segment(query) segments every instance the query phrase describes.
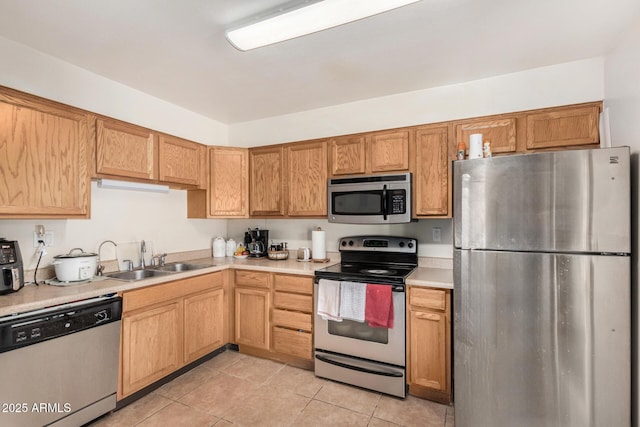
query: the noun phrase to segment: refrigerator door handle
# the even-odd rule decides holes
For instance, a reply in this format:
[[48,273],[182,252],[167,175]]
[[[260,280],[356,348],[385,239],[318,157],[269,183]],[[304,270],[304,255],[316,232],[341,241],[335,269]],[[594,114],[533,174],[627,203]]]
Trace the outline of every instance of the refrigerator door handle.
[[471,178],[470,174],[462,174],[461,178],[461,224],[460,247],[464,249],[470,248],[471,223],[470,188]]

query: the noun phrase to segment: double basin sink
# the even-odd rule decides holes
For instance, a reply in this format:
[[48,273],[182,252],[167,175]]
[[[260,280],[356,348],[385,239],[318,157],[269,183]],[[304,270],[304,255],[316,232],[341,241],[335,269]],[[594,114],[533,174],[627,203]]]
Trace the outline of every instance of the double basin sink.
[[162,266],[156,266],[146,269],[128,271],[124,271],[105,274],[105,276],[110,278],[127,281],[134,281],[141,280],[153,277],[168,275],[174,273],[195,270],[211,267],[214,265],[182,263],[173,263]]

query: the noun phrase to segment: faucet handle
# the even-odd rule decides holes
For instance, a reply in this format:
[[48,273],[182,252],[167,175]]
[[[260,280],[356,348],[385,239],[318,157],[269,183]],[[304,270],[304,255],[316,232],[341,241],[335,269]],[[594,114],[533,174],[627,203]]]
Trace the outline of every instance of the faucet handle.
[[122,261],[126,263],[127,263],[127,267],[128,271],[133,271],[134,267],[133,261],[129,259],[126,259]]
[[104,265],[99,264],[96,268],[96,274],[97,276],[101,276],[103,275],[104,267],[105,269]]

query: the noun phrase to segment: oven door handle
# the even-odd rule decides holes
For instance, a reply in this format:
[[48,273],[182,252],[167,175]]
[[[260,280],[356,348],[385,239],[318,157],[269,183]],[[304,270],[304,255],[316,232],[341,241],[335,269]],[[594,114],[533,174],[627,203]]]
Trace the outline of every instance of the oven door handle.
[[356,366],[351,365],[334,360],[328,357],[316,354],[315,358],[321,361],[338,366],[344,368],[348,369],[376,375],[391,377],[403,377],[403,373],[381,371],[373,370],[362,367]]

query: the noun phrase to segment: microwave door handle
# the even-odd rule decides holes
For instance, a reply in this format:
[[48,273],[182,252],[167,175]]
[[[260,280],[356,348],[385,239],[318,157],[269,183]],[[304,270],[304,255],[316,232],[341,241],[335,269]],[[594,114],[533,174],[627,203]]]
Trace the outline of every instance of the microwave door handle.
[[387,194],[387,186],[386,183],[383,187],[382,199],[383,205],[383,220],[387,220],[388,211]]

